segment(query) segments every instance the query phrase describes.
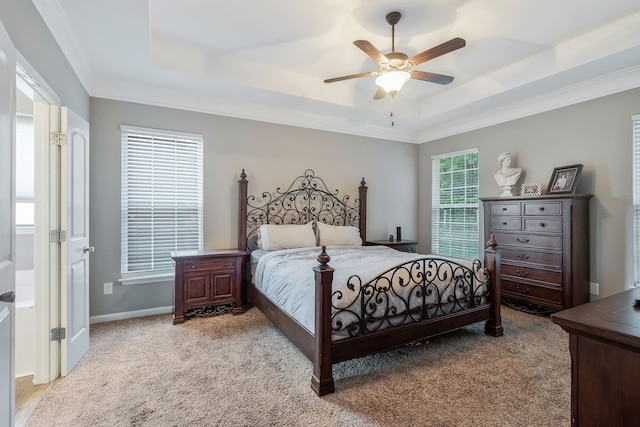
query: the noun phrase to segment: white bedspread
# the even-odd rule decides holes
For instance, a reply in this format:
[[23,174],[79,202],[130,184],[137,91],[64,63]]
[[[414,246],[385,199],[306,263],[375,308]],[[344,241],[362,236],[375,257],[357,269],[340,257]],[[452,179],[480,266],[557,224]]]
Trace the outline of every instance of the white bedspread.
[[[313,334],[314,328],[315,285],[313,267],[318,265],[317,258],[322,250],[317,247],[273,251],[260,256],[255,272],[254,284],[262,293]],[[365,246],[357,248],[349,247],[327,247],[327,252],[331,258],[329,265],[335,269],[333,281],[333,292],[340,290],[346,294],[354,295],[345,287],[349,279],[354,273],[365,283],[392,267],[429,256],[402,252],[383,246]],[[473,262],[465,260],[451,259],[471,269]],[[354,300],[347,298],[338,302],[334,297],[333,304],[339,307],[341,303],[348,304]],[[403,288],[401,292],[411,292]]]

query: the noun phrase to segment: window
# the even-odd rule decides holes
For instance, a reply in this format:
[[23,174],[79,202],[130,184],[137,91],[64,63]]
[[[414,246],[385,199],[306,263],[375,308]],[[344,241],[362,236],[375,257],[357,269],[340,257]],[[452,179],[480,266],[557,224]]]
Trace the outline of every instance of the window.
[[167,131],[121,126],[122,141],[121,222],[122,232],[121,271],[123,284],[145,283],[173,275],[173,261],[170,256],[171,251],[191,249],[202,249],[202,136]]
[[633,159],[633,195],[634,217],[634,237],[635,259],[635,282],[636,286],[640,286],[640,114],[632,116]]
[[478,258],[479,252],[479,216],[478,149],[471,149],[432,157],[432,253],[467,258]]

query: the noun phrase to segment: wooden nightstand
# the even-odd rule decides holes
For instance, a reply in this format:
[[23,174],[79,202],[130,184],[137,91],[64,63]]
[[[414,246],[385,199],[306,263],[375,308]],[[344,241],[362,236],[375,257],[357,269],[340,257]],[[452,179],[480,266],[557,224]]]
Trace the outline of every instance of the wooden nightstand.
[[375,240],[371,241],[366,241],[366,245],[369,246],[378,245],[382,245],[387,246],[400,251],[405,252],[416,253],[416,247],[419,241],[411,240],[401,240],[400,242],[396,241],[391,242],[387,240]]
[[231,304],[233,314],[243,314],[243,309],[241,295],[242,271],[242,264],[246,253],[238,250],[190,250],[172,252],[171,256],[175,263],[174,312],[173,324],[185,322],[185,309],[203,309],[210,306],[219,306],[223,304]]

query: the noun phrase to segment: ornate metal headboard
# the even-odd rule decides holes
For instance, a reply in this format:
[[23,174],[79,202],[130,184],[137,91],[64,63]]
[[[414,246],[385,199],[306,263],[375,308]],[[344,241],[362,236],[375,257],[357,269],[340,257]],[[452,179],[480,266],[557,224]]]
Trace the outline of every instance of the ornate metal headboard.
[[247,196],[248,179],[243,168],[239,182],[239,193],[238,246],[240,250],[250,251],[255,248],[255,242],[260,224],[305,224],[314,220],[333,225],[348,225],[358,227],[364,244],[366,240],[366,202],[367,188],[363,177],[359,190],[359,197],[351,202],[349,195],[345,195],[340,198],[338,190],[332,191],[328,190],[324,180],[316,176],[314,171],[310,169],[305,170],[304,174],[298,177],[283,192],[279,186],[274,192],[263,192],[260,198],[253,196]]

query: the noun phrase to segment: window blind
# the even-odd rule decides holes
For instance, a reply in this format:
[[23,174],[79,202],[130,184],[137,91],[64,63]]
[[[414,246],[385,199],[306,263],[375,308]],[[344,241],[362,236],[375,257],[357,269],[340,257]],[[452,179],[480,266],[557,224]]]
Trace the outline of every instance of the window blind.
[[634,218],[634,237],[635,259],[635,285],[640,286],[640,114],[633,116],[632,117],[633,158],[633,196]]
[[479,203],[478,150],[474,148],[469,150],[446,154],[432,157],[432,252],[438,254],[477,259],[479,252]]
[[173,271],[173,261],[170,257],[170,251],[193,249],[202,249],[202,150],[203,140],[201,135],[187,134],[126,126],[122,126],[122,181],[121,196],[122,234],[121,269],[124,277],[125,273],[154,274]]

